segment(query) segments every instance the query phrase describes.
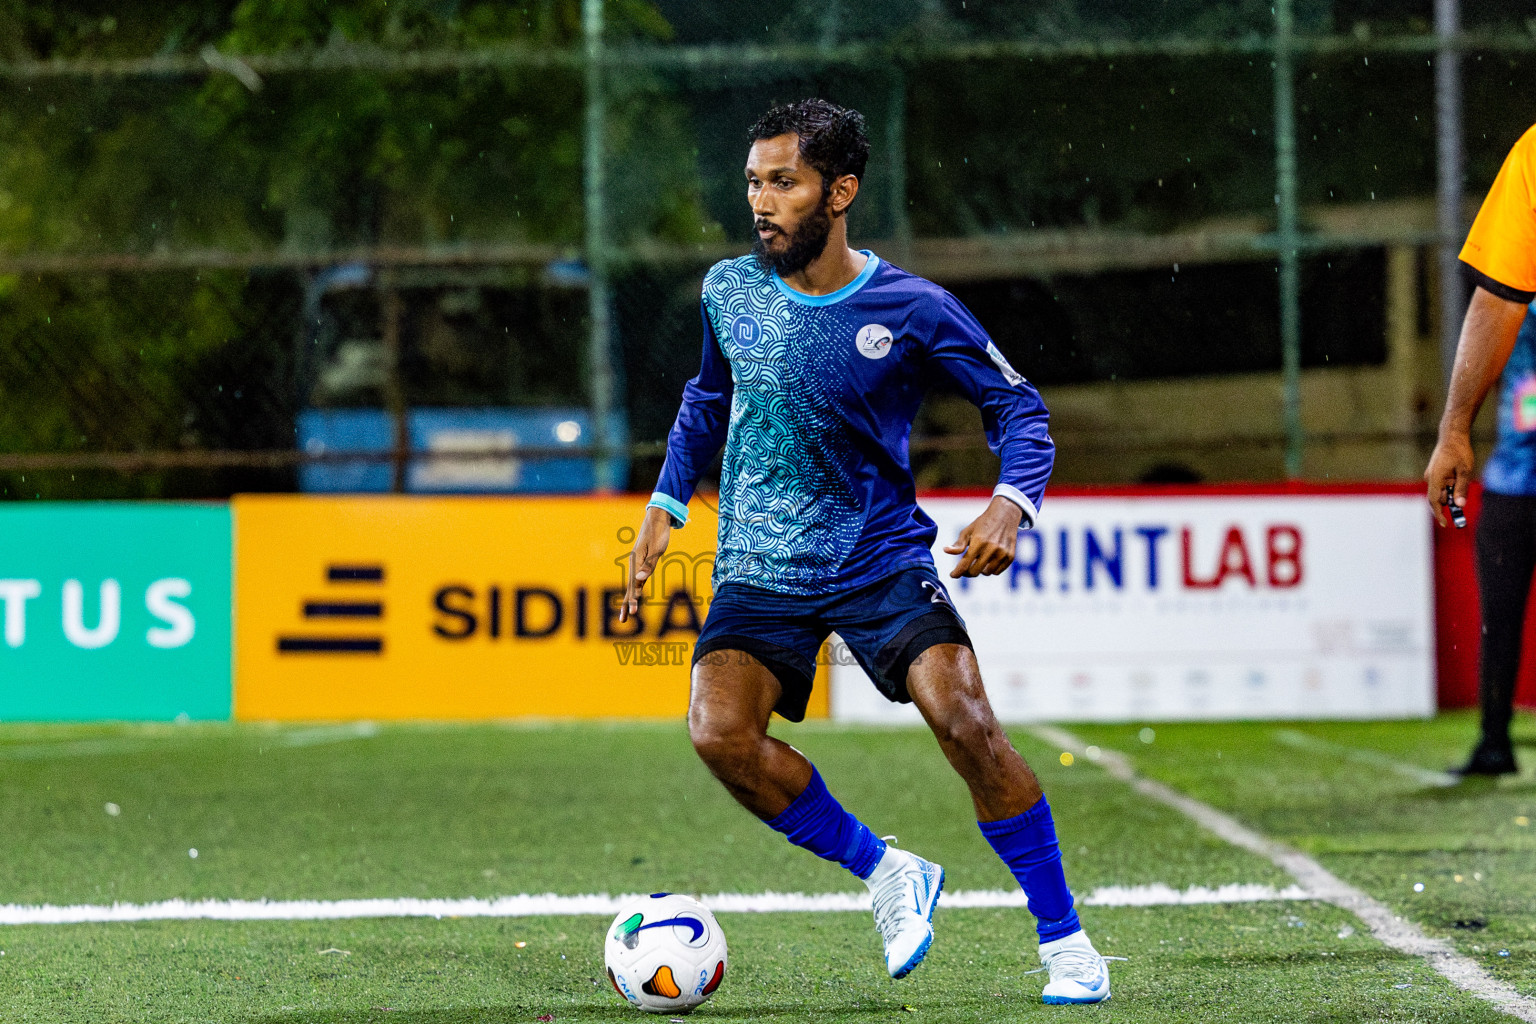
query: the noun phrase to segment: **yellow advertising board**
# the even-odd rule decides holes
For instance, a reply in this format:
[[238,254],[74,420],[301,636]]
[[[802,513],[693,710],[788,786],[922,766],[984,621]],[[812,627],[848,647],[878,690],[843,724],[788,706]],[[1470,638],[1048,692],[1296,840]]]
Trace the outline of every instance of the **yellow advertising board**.
[[[627,556],[645,504],[642,498],[524,498],[375,496],[323,497],[273,495],[235,498],[235,716],[242,720],[681,717],[686,709],[692,648],[707,610],[718,520],[707,503],[695,499],[687,528],[673,531],[671,548],[650,585],[638,620],[617,621]],[[810,714],[826,716],[826,692],[822,686]]]

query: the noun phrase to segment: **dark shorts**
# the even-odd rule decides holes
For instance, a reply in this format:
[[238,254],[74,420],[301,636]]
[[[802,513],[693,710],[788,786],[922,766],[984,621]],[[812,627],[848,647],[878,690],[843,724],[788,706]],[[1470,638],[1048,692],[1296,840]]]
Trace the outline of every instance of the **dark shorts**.
[[712,652],[726,650],[744,651],[768,667],[781,683],[783,694],[774,710],[790,721],[803,721],[814,678],[817,655],[828,634],[835,631],[884,695],[894,702],[911,703],[905,680],[912,662],[925,650],[940,643],[972,646],[963,621],[951,603],[944,585],[932,567],[914,567],[859,588],[823,595],[789,595],[738,583],[726,583],[716,591],[694,653],[694,664]]

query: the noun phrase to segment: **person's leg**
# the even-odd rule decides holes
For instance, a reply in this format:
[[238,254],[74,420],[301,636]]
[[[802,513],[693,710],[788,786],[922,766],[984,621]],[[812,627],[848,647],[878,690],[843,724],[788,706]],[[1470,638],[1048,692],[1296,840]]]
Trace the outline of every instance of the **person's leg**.
[[783,697],[783,685],[772,670],[755,657],[741,650],[717,649],[700,656],[694,669],[688,721],[693,746],[710,771],[742,805],[792,842],[825,859],[839,863],[861,879],[867,879],[885,851],[885,844],[832,797],[811,763],[792,746],[766,734],[770,716]]
[[947,759],[969,787],[981,831],[1018,880],[1028,898],[1042,943],[1052,942],[1081,930],[1065,880],[1053,819],[1037,778],[1003,732],[989,704],[973,652],[960,644],[940,644],[926,649],[913,660],[906,679],[908,692],[935,735]]
[[[904,977],[921,962],[933,938],[928,919],[942,883],[942,869],[892,849],[834,799],[813,766],[793,747],[767,734],[768,723],[775,712],[794,722],[803,719],[814,676],[816,655],[828,631],[821,610],[838,599],[797,598],[728,584],[718,589],[696,649],[689,717],[690,736],[701,759],[738,801],[794,844],[842,865],[872,889],[875,917],[884,941],[888,969],[893,977]],[[895,897],[894,876],[916,877],[910,899]]]
[[[1110,997],[1108,968],[1080,925],[1065,881],[1055,826],[1037,779],[1002,730],[990,707],[964,623],[949,600],[946,588],[931,566],[919,566],[896,573],[833,609],[827,623],[836,630],[880,691],[893,702],[916,704],[949,761],[969,786],[981,831],[1024,889],[1040,935],[1039,957],[1051,974],[1041,998],[1048,1003],[1095,1003]],[[942,868],[894,848],[888,851],[871,880],[878,924],[882,919],[883,873],[890,871],[889,890],[929,914],[943,883]],[[923,879],[932,879],[936,887],[925,891]]]
[[1478,748],[1467,768],[1468,772],[1512,766],[1509,731],[1515,685],[1519,666],[1527,598],[1536,561],[1536,498],[1485,493],[1475,543],[1482,626],[1479,683],[1482,734]]
[[905,677],[906,690],[934,732],[948,760],[969,786],[981,831],[1019,883],[1036,918],[1040,960],[1050,974],[1041,999],[1048,1004],[1096,1003],[1111,998],[1107,964],[1089,939],[1078,918],[1064,876],[1060,849],[1050,809],[1033,772],[1014,748],[991,711],[973,652],[966,643],[939,643],[916,652]]

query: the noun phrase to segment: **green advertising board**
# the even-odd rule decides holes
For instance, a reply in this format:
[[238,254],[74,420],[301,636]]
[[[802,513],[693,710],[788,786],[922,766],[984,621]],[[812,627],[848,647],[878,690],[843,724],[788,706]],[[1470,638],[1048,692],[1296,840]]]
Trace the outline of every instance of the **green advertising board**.
[[227,506],[176,504],[37,504],[0,507],[0,720],[128,720],[229,719],[231,711],[231,513]]

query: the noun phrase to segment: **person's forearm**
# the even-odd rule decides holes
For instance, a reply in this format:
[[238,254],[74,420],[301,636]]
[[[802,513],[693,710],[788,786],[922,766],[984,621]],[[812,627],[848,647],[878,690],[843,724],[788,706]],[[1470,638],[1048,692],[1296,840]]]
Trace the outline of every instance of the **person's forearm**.
[[1474,289],[1457,348],[1446,406],[1440,424],[1440,434],[1467,435],[1482,403],[1508,360],[1527,310],[1525,305],[1498,297],[1480,287]]
[[1000,496],[1017,505],[1022,510],[1025,527],[1032,527],[1054,464],[1055,446],[1046,430],[1045,421],[1043,417],[1031,422],[1012,422],[1007,425],[1007,433],[997,450],[1002,462],[997,485],[993,492],[995,497]]
[[653,495],[666,495],[678,508],[667,502],[660,503],[672,512],[679,527],[686,522],[686,506],[704,470],[719,451],[725,436],[724,416],[712,416],[710,410],[691,409],[686,403],[669,434],[667,452]]
[[719,451],[727,437],[731,399],[729,377],[712,387],[702,381],[703,373],[685,386],[683,401],[667,439],[667,451],[655,492],[666,495],[682,507],[674,508],[663,502],[673,513],[677,526],[683,525],[687,518],[685,508],[702,473]]

